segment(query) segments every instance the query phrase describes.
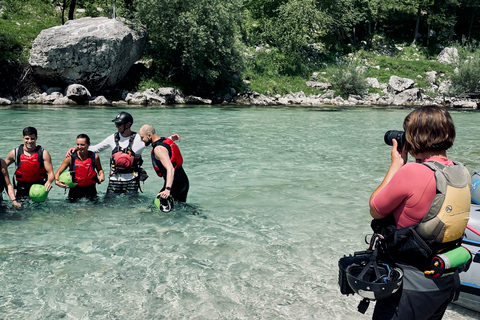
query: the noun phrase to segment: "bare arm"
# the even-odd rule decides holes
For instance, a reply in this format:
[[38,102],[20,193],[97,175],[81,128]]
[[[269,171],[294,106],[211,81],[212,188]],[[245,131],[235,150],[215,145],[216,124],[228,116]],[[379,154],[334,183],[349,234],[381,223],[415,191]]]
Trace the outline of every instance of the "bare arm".
[[52,182],[54,181],[55,177],[55,175],[53,171],[53,166],[51,160],[50,153],[49,155],[48,151],[44,150],[43,154],[44,162],[44,166],[47,173],[47,181],[45,184],[45,186],[48,193],[52,187]]
[[382,182],[372,194],[369,201],[370,207],[370,212],[371,216],[375,219],[381,219],[385,217],[385,216],[379,214],[372,205],[373,200],[378,193],[388,184],[396,173],[407,161],[407,152],[403,149],[400,154],[397,148],[398,144],[394,138],[393,141],[393,146],[391,152],[391,164]]
[[98,175],[99,183],[103,182],[105,179],[104,173],[99,156],[98,154],[95,154],[95,166],[98,173]]
[[8,154],[5,160],[6,165],[7,167],[11,164],[15,162],[15,149],[12,149]]
[[[166,169],[167,170],[166,179],[166,187],[172,187],[174,179],[174,174],[175,170],[170,160],[169,154],[167,149],[165,147],[161,146],[157,146],[154,150],[155,157],[159,160]],[[170,190],[166,189],[159,193],[159,195],[163,198],[167,198],[170,194]]]
[[9,178],[9,176],[6,163],[3,159],[0,159],[2,175],[4,179],[6,187],[7,187],[7,193],[13,205],[17,207],[21,207],[21,205],[16,199],[14,189]]
[[56,172],[54,176],[56,185],[63,188],[67,188],[68,186],[64,184],[64,182],[59,180],[59,176],[66,170],[66,168],[70,166],[71,162],[71,157],[66,157],[62,162],[62,163]]

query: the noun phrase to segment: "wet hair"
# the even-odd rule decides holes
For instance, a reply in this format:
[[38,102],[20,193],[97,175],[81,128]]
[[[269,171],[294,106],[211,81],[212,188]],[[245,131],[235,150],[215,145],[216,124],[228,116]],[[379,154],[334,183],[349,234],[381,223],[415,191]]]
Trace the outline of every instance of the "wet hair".
[[33,136],[33,135],[37,137],[38,137],[37,130],[36,128],[32,127],[27,127],[23,129],[23,136]]
[[454,123],[449,113],[443,108],[436,106],[425,106],[412,111],[405,119],[403,125],[407,142],[406,147],[408,151],[414,154],[418,154],[427,151],[444,151],[448,149],[452,146],[456,136]]
[[84,134],[80,134],[75,138],[80,139],[84,139],[86,140],[86,144],[90,145],[90,139],[88,135]]

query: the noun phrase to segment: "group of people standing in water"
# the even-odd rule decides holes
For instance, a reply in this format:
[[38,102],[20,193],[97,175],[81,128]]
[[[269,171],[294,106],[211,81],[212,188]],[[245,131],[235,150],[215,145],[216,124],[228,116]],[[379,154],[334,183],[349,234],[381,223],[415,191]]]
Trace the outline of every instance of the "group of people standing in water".
[[[120,194],[131,195],[137,194],[141,184],[148,176],[142,166],[143,162],[142,151],[147,146],[152,145],[151,159],[154,169],[158,176],[164,179],[163,186],[157,196],[161,200],[171,199],[181,202],[186,202],[189,186],[189,180],[183,168],[183,158],[177,145],[174,141],[180,140],[180,136],[176,133],[169,137],[159,137],[152,125],[146,124],[141,127],[138,133],[132,131],[133,119],[132,115],[126,112],[120,112],[112,121],[118,130],[96,145],[91,145],[89,136],[85,134],[79,134],[76,138],[76,147],[69,149],[55,174],[50,153],[37,144],[38,133],[35,127],[27,127],[23,129],[23,144],[9,152],[5,159],[0,159],[2,175],[0,179],[0,192],[6,191],[14,207],[21,207],[23,202],[29,198],[30,188],[34,185],[44,185],[47,193],[51,190],[53,182],[58,186],[69,190],[68,198],[73,201],[83,198],[92,200],[97,198],[96,185],[105,180],[105,174],[98,153],[110,148],[111,152],[109,163],[110,168],[109,181],[105,197],[113,197]],[[66,170],[70,171],[75,187],[69,187],[66,182],[61,179],[62,174]],[[7,168],[14,163],[16,167],[11,181]]]

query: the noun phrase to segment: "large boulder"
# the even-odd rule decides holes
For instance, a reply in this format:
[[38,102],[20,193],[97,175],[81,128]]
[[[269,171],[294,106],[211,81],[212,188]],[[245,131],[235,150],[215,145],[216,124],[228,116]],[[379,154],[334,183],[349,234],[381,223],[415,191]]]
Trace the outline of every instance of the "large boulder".
[[449,64],[453,64],[459,61],[459,56],[457,48],[453,47],[447,47],[442,50],[437,57],[437,60],[442,63]]
[[406,78],[402,78],[394,75],[390,77],[387,90],[392,93],[396,94],[406,90],[409,89],[413,88],[413,87],[415,83],[413,80]]
[[87,17],[69,21],[64,25],[42,30],[33,43],[30,55],[29,62],[36,76],[47,83],[62,84],[81,84],[95,91],[107,87],[113,86],[123,78],[133,64],[141,57],[147,38],[147,32],[143,27],[104,17],[94,18]]

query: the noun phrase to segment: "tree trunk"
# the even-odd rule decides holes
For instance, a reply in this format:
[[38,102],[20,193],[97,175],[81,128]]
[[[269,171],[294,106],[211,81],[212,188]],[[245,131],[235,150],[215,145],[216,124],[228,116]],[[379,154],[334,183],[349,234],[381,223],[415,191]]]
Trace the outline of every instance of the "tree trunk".
[[72,20],[74,19],[74,15],[76,3],[76,0],[71,0],[70,5],[68,16],[68,20]]
[[412,45],[414,45],[416,44],[417,36],[418,36],[420,20],[421,12],[420,6],[419,5],[417,12],[416,26],[415,28],[414,35],[414,39]]
[[63,0],[62,11],[61,10],[62,16],[62,26],[65,22],[65,9],[67,5],[67,0]]

